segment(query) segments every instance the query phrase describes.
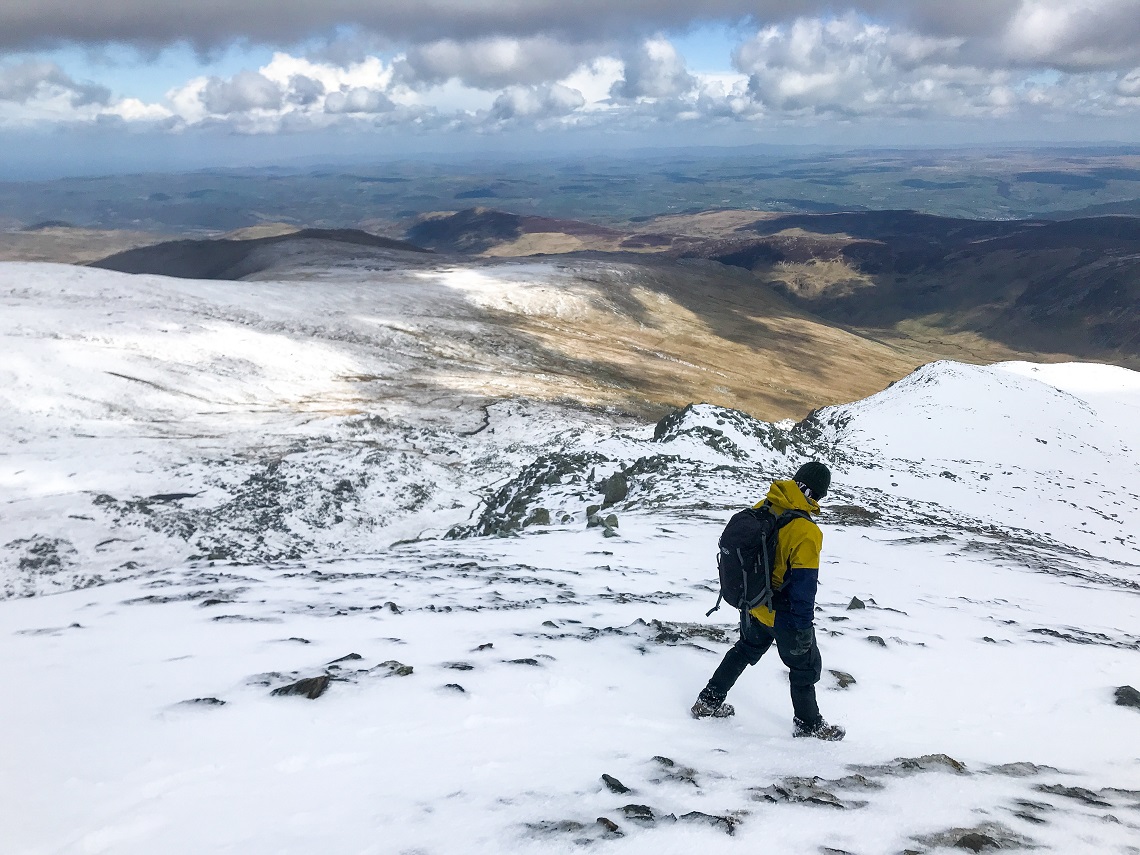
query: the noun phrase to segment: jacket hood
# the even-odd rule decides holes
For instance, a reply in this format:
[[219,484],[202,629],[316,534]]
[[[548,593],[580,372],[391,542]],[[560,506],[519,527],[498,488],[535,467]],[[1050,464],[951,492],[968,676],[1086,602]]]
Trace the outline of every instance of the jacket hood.
[[782,480],[773,482],[765,499],[776,509],[780,512],[787,510],[796,510],[813,514],[819,513],[820,507],[816,501],[807,498],[793,480]]

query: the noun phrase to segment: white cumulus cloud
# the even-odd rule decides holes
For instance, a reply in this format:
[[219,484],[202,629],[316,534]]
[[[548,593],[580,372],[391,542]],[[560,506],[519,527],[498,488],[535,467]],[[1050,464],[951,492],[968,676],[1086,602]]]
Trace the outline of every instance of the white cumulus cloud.
[[766,28],[738,48],[734,58],[737,69],[749,76],[748,94],[769,113],[792,115],[828,115],[846,117],[999,115],[1012,107],[1009,72],[971,65],[961,54],[961,38],[934,38],[866,22],[854,16],[831,20],[801,19],[788,26]]
[[32,59],[0,67],[0,100],[24,104],[30,101],[46,99],[61,95],[65,96],[73,107],[83,107],[95,104],[107,104],[111,97],[111,91],[106,87],[95,83],[75,81],[55,63],[43,60]]
[[527,87],[521,86],[511,87],[503,92],[495,101],[490,112],[493,119],[504,121],[521,119],[538,120],[565,116],[585,106],[585,99],[580,91],[556,83]]
[[247,70],[243,70],[227,80],[214,77],[209,79],[201,92],[201,100],[206,109],[212,114],[225,115],[250,111],[255,109],[274,110],[281,107],[284,94],[281,85],[258,72]]
[[612,93],[614,97],[624,99],[653,98],[657,99],[682,97],[692,91],[697,85],[697,79],[687,71],[685,62],[672,43],[661,36],[646,41],[624,57],[624,78],[613,86]]
[[469,86],[486,89],[499,89],[513,85],[532,85],[559,80],[596,56],[600,49],[588,44],[570,43],[545,36],[522,38],[498,36],[471,40],[442,39],[414,46],[408,51],[400,67],[400,77],[410,86],[433,85],[456,79]]
[[361,86],[357,86],[340,91],[329,93],[324,102],[325,111],[332,114],[348,114],[357,113],[372,114],[386,112],[392,110],[395,105],[382,91]]

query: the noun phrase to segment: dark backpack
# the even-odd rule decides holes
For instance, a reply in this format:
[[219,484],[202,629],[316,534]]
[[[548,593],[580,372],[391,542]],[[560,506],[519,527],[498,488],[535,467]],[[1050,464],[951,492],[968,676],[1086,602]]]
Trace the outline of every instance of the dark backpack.
[[716,605],[705,616],[709,616],[718,609],[722,600],[734,608],[741,610],[749,610],[761,605],[772,609],[772,577],[779,531],[795,518],[811,518],[803,511],[789,510],[777,517],[766,503],[758,508],[748,508],[733,515],[721,534],[717,561],[720,581],[720,591]]

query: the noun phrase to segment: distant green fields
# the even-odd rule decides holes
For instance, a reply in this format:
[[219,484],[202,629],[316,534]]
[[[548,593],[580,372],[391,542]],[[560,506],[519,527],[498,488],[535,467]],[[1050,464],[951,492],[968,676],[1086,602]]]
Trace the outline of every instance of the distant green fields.
[[443,164],[407,161],[305,171],[266,169],[68,179],[42,183],[0,184],[0,228],[17,229],[50,220],[88,227],[183,233],[214,233],[275,221],[322,227],[362,226],[397,236],[417,214],[484,206],[525,214],[538,214],[608,223],[624,223],[651,216],[723,208],[819,213],[849,210],[909,209],[946,216],[986,219],[1073,216],[1088,213],[1140,213],[1140,149],[877,150],[849,152],[820,151],[706,150],[669,154]]

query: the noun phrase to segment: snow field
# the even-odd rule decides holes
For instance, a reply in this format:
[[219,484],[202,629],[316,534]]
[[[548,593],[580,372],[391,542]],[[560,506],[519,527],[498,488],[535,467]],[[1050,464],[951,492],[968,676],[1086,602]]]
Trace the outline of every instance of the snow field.
[[[1110,688],[1137,671],[1137,651],[1064,643],[1029,631],[1069,625],[1120,635],[1131,604],[1112,591],[1075,587],[1040,573],[980,565],[948,553],[944,544],[899,543],[852,528],[829,531],[818,626],[825,667],[852,673],[858,683],[841,691],[826,670],[820,693],[824,714],[850,728],[847,742],[826,745],[791,739],[786,679],[774,652],[743,677],[732,697],[739,713],[731,721],[692,721],[686,710],[726,646],[697,636],[678,646],[652,642],[653,630],[581,638],[583,627],[629,627],[637,619],[723,625],[724,611],[706,623],[709,526],[669,520],[673,536],[661,537],[660,520],[630,516],[624,538],[602,540],[595,531],[560,531],[508,540],[402,547],[390,556],[284,568],[225,568],[238,578],[207,583],[214,595],[237,590],[231,601],[204,607],[201,600],[127,603],[139,597],[200,592],[204,580],[175,574],[6,604],[1,656],[6,685],[23,686],[21,705],[5,712],[11,768],[1,795],[13,809],[16,852],[287,851],[415,852],[573,851],[575,834],[535,830],[543,821],[614,819],[627,836],[594,845],[623,852],[749,849],[760,844],[789,852],[823,845],[859,852],[901,852],[918,835],[995,820],[1055,851],[1126,851],[1136,818],[1118,810],[1119,825],[1031,788],[1036,784],[1136,789],[1140,764],[1128,752],[1136,714],[1110,704]],[[975,774],[934,771],[884,781],[885,789],[854,794],[869,805],[860,809],[755,802],[749,792],[789,776],[841,777],[857,766],[934,753],[948,753]],[[337,682],[318,700],[273,697],[249,678],[268,672],[320,673],[325,664],[355,651],[363,667],[391,659],[414,666],[413,674]],[[664,814],[748,812],[733,834],[690,823],[643,828],[624,819],[620,807],[643,803]],[[569,582],[572,602],[532,602],[549,591],[531,581],[503,584],[491,578],[497,570],[507,577]],[[1017,798],[1055,805],[1043,827],[1011,816]],[[1028,778],[982,774],[989,766],[1022,761],[1057,767]],[[695,770],[696,784],[663,779],[660,755]],[[472,562],[488,581],[453,583],[442,568]],[[609,793],[599,779],[605,771],[635,790],[624,797]],[[858,593],[881,606],[848,612],[845,601]],[[73,622],[82,626],[37,636],[16,633]],[[227,701],[217,708],[180,705],[199,696]],[[410,575],[380,577],[403,564]],[[868,633],[884,637],[886,649],[867,641]]]
[[[1140,834],[1137,711],[1113,704],[1114,687],[1140,684],[1140,461],[1134,448],[1139,375],[1112,366],[933,363],[870,399],[821,411],[800,425],[769,425],[722,408],[699,404],[657,426],[635,425],[606,413],[509,400],[486,407],[457,387],[400,388],[418,362],[458,358],[472,305],[559,317],[578,310],[572,290],[552,298],[534,272],[441,272],[394,282],[194,283],[40,265],[0,265],[0,403],[0,597],[0,682],[10,690],[0,709],[0,796],[4,853],[466,853],[608,851],[624,853],[960,851],[963,833],[983,833],[1007,848],[1135,854]],[[817,630],[824,661],[820,708],[850,732],[838,745],[791,739],[786,671],[773,651],[734,688],[735,719],[694,722],[687,709],[735,636],[731,612],[703,615],[715,600],[714,542],[726,517],[813,456],[830,462],[836,477],[821,520],[825,535]],[[614,538],[585,527],[586,511],[615,474],[629,482]],[[321,674],[333,678],[320,698],[272,696],[272,690]],[[455,329],[455,341],[424,349],[423,326]],[[512,536],[440,538],[465,522]],[[634,791],[611,793],[604,772]],[[856,678],[842,690],[829,668]],[[525,523],[540,508],[554,524]]]

